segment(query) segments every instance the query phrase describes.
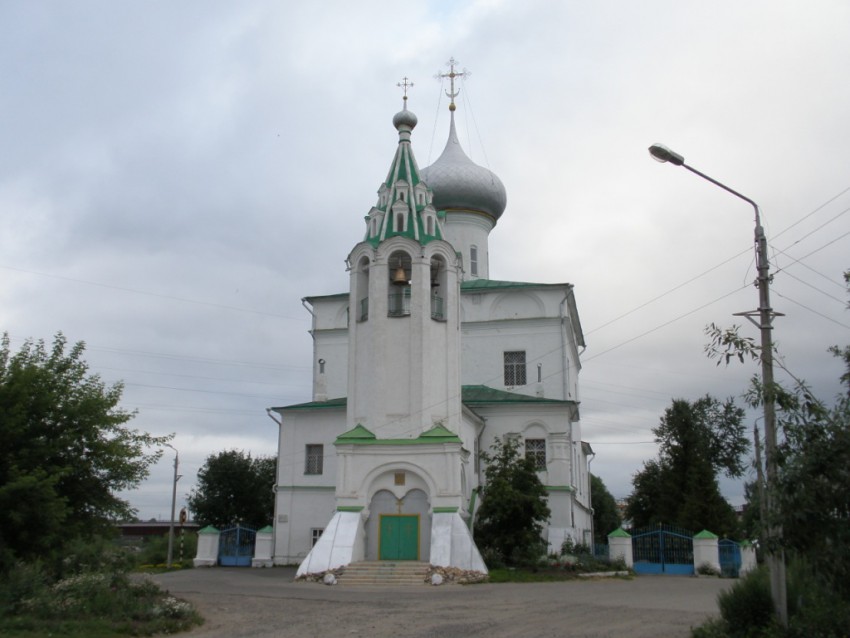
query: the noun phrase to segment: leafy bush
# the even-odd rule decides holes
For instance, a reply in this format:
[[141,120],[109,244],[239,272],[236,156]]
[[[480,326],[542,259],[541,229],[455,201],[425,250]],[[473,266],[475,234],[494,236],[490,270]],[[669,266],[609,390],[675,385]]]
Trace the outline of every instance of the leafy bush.
[[850,602],[842,597],[841,592],[835,590],[828,578],[806,561],[798,559],[790,563],[788,569],[788,594],[789,626],[786,636],[790,638],[808,638],[815,636],[826,638],[840,638],[847,636],[850,625]]
[[588,545],[576,543],[571,537],[567,537],[563,542],[561,548],[561,555],[592,555],[592,551]]
[[18,563],[0,583],[0,635],[33,635],[104,636],[173,633],[186,630],[202,620],[189,604],[173,598],[152,582],[129,577],[132,555],[105,540],[104,542],[74,543],[68,546],[72,551],[63,558],[47,564],[40,562]]
[[[168,533],[146,538],[136,559],[138,565],[165,565],[167,561]],[[183,542],[183,562],[180,561],[180,536],[179,531],[175,530],[171,564],[183,567],[191,567],[193,559],[197,552],[197,533],[184,533]]]
[[770,589],[769,576],[767,570],[762,567],[748,574],[737,582],[729,589],[719,594],[718,601],[722,619],[726,622],[728,636],[743,638],[758,635],[756,632],[767,629],[774,623],[774,609]]
[[709,562],[704,562],[698,566],[696,570],[697,574],[701,575],[710,576],[719,576],[720,574]]
[[693,631],[694,638],[841,638],[847,636],[850,625],[850,603],[831,587],[827,581],[806,562],[796,559],[788,565],[787,575],[789,626],[786,631],[775,622],[768,572],[764,567],[750,573],[717,597],[722,618],[712,620]]

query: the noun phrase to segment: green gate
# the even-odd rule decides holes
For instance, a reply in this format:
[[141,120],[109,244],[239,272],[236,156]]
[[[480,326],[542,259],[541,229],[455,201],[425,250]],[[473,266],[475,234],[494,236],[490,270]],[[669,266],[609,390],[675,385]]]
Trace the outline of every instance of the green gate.
[[379,560],[419,560],[419,515],[397,515],[381,514],[379,528]]

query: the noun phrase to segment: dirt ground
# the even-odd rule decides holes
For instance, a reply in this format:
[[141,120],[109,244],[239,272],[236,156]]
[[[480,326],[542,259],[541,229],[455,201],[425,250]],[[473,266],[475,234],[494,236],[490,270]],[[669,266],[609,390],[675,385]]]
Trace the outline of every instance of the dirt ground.
[[157,575],[152,578],[171,593],[194,603],[206,620],[203,626],[183,635],[193,638],[256,637],[409,637],[413,638],[467,636],[508,637],[665,637],[688,636],[690,628],[717,614],[716,594],[733,584],[731,580],[711,578],[646,576],[629,579],[597,579],[557,583],[460,585],[409,587],[369,587],[293,582],[294,569],[212,568],[188,570]]

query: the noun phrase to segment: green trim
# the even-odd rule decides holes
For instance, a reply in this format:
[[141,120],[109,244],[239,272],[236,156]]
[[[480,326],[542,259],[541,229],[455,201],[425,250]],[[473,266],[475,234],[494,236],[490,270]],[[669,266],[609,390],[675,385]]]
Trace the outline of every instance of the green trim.
[[573,487],[564,485],[558,486],[550,486],[546,485],[548,486],[544,486],[547,491],[552,492],[574,492],[577,490]]
[[430,439],[443,439],[449,437],[457,438],[455,434],[450,431],[441,424],[437,424],[432,428],[422,433],[418,438],[423,439],[427,438]]
[[277,485],[277,491],[291,490],[292,491],[331,491],[335,490],[335,486],[313,485]]
[[560,283],[550,284],[544,283],[504,281],[484,279],[472,279],[461,282],[461,292],[478,292],[482,290],[517,288],[573,288],[573,285],[568,283]]
[[215,527],[211,525],[209,525],[198,531],[198,534],[220,534],[219,530]]
[[631,538],[631,535],[622,528],[618,528],[618,529],[608,534],[608,538]]
[[359,423],[355,428],[342,434],[335,440],[334,445],[344,445],[348,444],[355,445],[423,445],[445,443],[463,443],[459,437],[441,425],[437,425],[421,434],[416,439],[378,439],[373,433]]
[[271,526],[266,526],[258,530],[257,529],[257,533],[272,533],[275,529]]
[[324,295],[320,295],[308,296],[304,298],[306,301],[311,302],[314,300],[321,300],[338,298],[341,299],[349,297],[349,293],[336,293]]
[[282,407],[274,407],[270,409],[277,411],[302,410],[327,409],[341,409],[347,407],[347,398],[343,397],[341,398],[330,399],[326,401],[314,401]]
[[376,436],[369,430],[359,423],[354,428],[338,436],[336,440],[337,443],[346,443],[350,442],[354,443],[375,440]]
[[364,508],[364,506],[338,506],[336,511],[341,512],[355,512],[353,513],[361,512]]
[[458,507],[433,507],[433,513],[457,513],[459,509]]
[[694,539],[718,539],[718,536],[709,531],[704,529],[696,535],[695,534]]
[[573,401],[568,401],[544,398],[499,390],[483,385],[465,385],[461,387],[462,393],[461,399],[463,404],[468,405],[490,404],[497,403],[501,404],[508,403],[524,403],[559,405],[567,405],[576,403]]

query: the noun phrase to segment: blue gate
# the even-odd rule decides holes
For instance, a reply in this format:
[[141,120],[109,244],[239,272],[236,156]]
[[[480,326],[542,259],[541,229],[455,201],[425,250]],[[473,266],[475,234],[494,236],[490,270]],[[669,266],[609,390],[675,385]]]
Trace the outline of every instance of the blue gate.
[[738,577],[742,561],[740,544],[730,539],[722,539],[718,542],[719,560],[722,576],[736,578]]
[[634,569],[636,573],[642,574],[692,575],[694,571],[693,564],[693,535],[691,531],[662,524],[656,526],[631,531],[632,538]]
[[238,524],[234,527],[224,530],[220,533],[218,558],[220,566],[243,566],[250,567],[254,552],[256,530]]

